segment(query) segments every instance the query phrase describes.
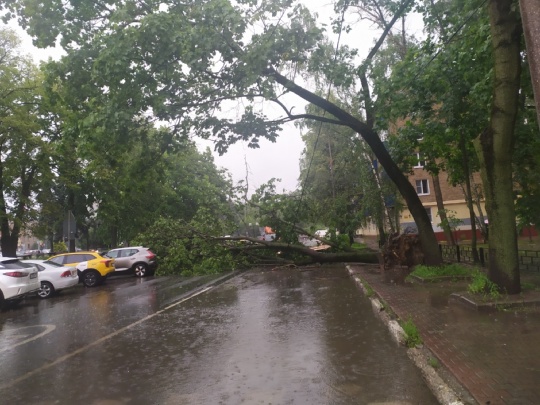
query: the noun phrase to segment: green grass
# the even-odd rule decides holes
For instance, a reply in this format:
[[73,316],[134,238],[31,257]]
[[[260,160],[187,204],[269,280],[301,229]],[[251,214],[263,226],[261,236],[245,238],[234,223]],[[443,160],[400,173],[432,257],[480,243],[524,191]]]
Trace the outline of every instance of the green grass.
[[471,294],[480,295],[486,300],[490,299],[492,300],[496,300],[500,298],[501,294],[496,284],[489,280],[486,274],[479,271],[475,271],[471,282],[468,286],[468,290]]
[[422,344],[422,339],[421,339],[417,328],[410,317],[407,321],[400,323],[406,335],[405,339],[405,343],[407,347],[412,348]]
[[458,264],[453,263],[448,265],[440,266],[430,266],[420,265],[416,266],[414,270],[411,274],[412,275],[425,279],[441,277],[452,277],[471,276],[472,274],[471,269]]
[[440,367],[440,363],[439,362],[436,358],[430,357],[429,356],[428,363],[432,368],[437,369]]
[[375,291],[373,289],[369,284],[365,283],[364,284],[364,285],[366,292],[367,297],[371,297],[375,295]]
[[538,289],[538,287],[536,285],[536,284],[529,282],[521,282],[521,287],[522,291],[533,291]]

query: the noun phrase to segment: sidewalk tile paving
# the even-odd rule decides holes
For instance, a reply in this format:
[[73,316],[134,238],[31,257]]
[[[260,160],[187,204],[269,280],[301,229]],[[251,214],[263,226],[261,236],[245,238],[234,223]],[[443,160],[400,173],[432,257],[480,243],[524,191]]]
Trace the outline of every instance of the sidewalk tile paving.
[[451,292],[466,291],[466,282],[417,284],[408,283],[397,285],[385,281],[378,266],[354,264],[349,266],[352,272],[364,280],[391,309],[402,320],[412,319],[419,331],[425,345],[470,393],[479,404],[501,405],[512,404],[527,405],[540,404],[540,307],[521,308],[487,313],[475,311],[459,302],[448,300]]

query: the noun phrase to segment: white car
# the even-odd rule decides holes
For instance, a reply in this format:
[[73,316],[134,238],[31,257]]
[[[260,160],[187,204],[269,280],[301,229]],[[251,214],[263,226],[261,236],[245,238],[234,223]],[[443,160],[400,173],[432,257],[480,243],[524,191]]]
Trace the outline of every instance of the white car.
[[36,266],[31,264],[23,263],[17,258],[9,257],[0,257],[0,308],[6,302],[19,303],[25,296],[36,293],[40,288],[40,283],[38,275],[38,270]]
[[40,288],[37,295],[41,298],[48,298],[56,292],[68,288],[76,286],[79,282],[78,273],[76,267],[68,267],[46,260],[23,260],[24,263],[28,263],[37,266],[39,273]]

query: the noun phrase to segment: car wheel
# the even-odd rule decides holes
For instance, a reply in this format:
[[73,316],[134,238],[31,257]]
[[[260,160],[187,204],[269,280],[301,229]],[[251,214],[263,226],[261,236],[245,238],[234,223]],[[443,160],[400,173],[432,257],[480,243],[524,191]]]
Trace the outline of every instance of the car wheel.
[[43,299],[49,298],[50,296],[54,294],[55,290],[53,286],[50,282],[45,281],[41,281],[41,286],[38,292],[38,296]]
[[83,272],[82,276],[82,280],[83,284],[87,287],[93,287],[97,286],[100,282],[101,276],[97,271],[93,270],[87,270]]
[[134,267],[134,272],[137,277],[143,277],[147,275],[147,265],[144,263],[137,263]]

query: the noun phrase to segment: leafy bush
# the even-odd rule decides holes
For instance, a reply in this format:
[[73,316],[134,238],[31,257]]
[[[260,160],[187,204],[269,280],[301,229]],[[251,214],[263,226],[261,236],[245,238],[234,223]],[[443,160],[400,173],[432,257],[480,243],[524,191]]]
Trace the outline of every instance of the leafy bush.
[[496,299],[500,298],[501,294],[497,285],[488,279],[487,275],[484,273],[476,270],[473,274],[472,282],[468,286],[468,291],[472,294],[480,294],[485,298]]
[[332,235],[332,236],[331,240],[337,243],[338,249],[339,250],[344,250],[350,248],[350,243],[349,236],[344,234],[341,234],[337,235]]
[[55,254],[66,253],[68,252],[68,249],[66,244],[62,241],[63,242],[55,242],[53,245],[53,251]]
[[208,214],[205,210],[200,210],[190,222],[160,218],[150,227],[136,237],[133,243],[151,248],[157,256],[158,262],[157,274],[178,274],[186,276],[206,274],[213,274],[234,269],[238,264],[227,246],[215,238],[227,233],[225,228],[226,224],[221,222]]

